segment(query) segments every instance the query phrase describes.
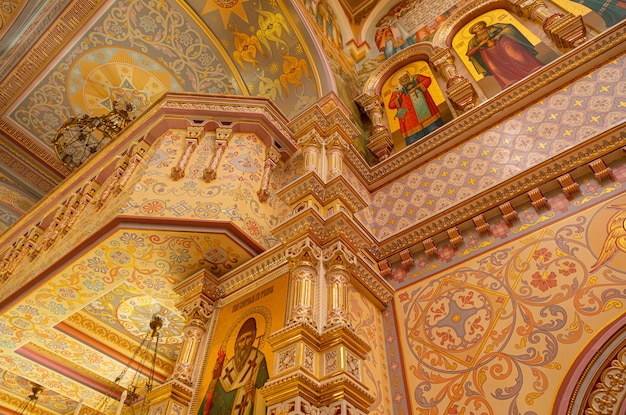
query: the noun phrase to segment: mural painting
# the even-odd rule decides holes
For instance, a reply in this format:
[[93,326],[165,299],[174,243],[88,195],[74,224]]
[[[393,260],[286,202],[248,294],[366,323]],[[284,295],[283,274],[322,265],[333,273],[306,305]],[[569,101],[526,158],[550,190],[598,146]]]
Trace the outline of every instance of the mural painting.
[[545,46],[539,38],[507,12],[503,10],[494,10],[475,19],[469,23],[454,36],[453,44],[455,49],[470,73],[479,84],[485,93],[490,96],[514,84],[540,68],[553,59],[558,55]]
[[387,116],[394,143],[394,147],[396,151],[419,140],[443,125],[453,117],[445,101],[444,95],[435,81],[434,74],[426,61],[417,61],[403,67],[393,74],[384,84],[381,91],[385,104]]
[[285,316],[288,281],[286,275],[282,281],[277,280],[223,307],[219,314],[216,328],[206,366],[200,397],[197,415],[220,415],[237,414],[248,415],[265,414],[265,401],[259,390],[270,377],[272,361],[268,339],[272,332],[283,325]]
[[[361,92],[354,59],[345,51],[342,32],[339,23],[339,19],[347,19],[344,13],[337,14],[331,4],[326,0],[300,0],[308,17],[312,28],[322,48],[334,75],[334,80],[336,84],[336,93],[352,114],[359,114],[359,109],[354,100]],[[353,145],[370,165],[376,163],[375,157],[368,148],[364,133],[354,140]],[[364,131],[362,118],[354,116],[350,118],[360,130]],[[313,105],[313,99],[306,104]]]
[[442,1],[434,0],[419,1],[403,0],[391,8],[376,24],[375,43],[379,52],[383,53],[386,59],[398,52],[415,43],[430,40],[438,27],[449,17],[452,12],[468,1],[455,2],[446,0]]
[[[597,333],[621,315],[624,300],[626,248],[623,243],[626,200],[621,184],[617,183],[612,187],[617,194],[610,200],[595,205],[570,217],[527,233],[492,251],[463,262],[432,278],[423,279],[397,290],[394,302],[395,324],[400,333],[399,342],[403,355],[409,405],[415,413],[464,413],[463,408],[472,407],[476,413],[513,413],[536,414],[550,413],[560,386],[568,372],[567,356],[576,356]],[[534,223],[539,225],[554,215],[551,211]]]
[[189,3],[209,25],[225,50],[230,54],[243,81],[247,93],[252,96],[261,96],[270,98],[290,117],[294,116],[319,98],[321,87],[314,67],[311,63],[311,53],[303,41],[292,12],[279,1],[246,1],[236,2],[200,1],[194,0]]

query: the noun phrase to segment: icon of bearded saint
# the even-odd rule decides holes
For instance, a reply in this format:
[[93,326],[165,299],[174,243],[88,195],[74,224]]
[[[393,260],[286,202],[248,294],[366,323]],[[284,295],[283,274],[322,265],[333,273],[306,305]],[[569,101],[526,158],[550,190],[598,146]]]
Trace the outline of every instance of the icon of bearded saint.
[[259,388],[263,386],[269,377],[265,356],[254,344],[257,339],[256,319],[250,318],[243,323],[236,338],[233,357],[224,364],[226,357],[225,351],[220,349],[209,388],[197,415],[224,415],[228,414],[249,415],[256,413],[254,409],[259,406],[259,399],[256,395]]

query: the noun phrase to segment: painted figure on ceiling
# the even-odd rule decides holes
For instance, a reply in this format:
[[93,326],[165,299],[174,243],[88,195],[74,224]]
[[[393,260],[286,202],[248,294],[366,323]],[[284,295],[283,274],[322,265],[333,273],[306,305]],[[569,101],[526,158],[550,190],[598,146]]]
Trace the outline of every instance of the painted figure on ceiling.
[[330,5],[326,0],[321,0],[317,5],[317,9],[316,20],[321,27],[324,34],[337,48],[343,48],[343,42],[341,32],[336,23],[336,16]]
[[213,377],[207,393],[198,411],[198,415],[226,415],[230,414],[245,415],[252,415],[257,402],[256,391],[263,386],[269,377],[265,356],[254,344],[257,339],[257,327],[255,318],[249,318],[244,322],[239,331],[235,343],[234,356],[224,365],[226,358],[225,352],[220,349],[213,373]]
[[600,253],[596,262],[590,268],[591,272],[595,272],[603,265],[609,261],[620,251],[626,254],[626,204],[614,204],[607,207],[618,211],[610,218],[610,219],[606,227],[607,235]]
[[385,15],[379,23],[380,28],[376,31],[375,38],[376,44],[379,51],[384,53],[385,58],[389,58],[399,51],[413,45],[416,41],[416,33],[409,33],[407,29],[405,29],[397,15]]
[[395,117],[398,118],[401,132],[406,144],[410,144],[414,142],[428,134],[444,124],[437,106],[428,91],[428,88],[432,81],[430,77],[419,74],[412,75],[407,71],[403,71],[398,78],[400,85],[391,94],[388,104],[388,108],[397,110]]
[[469,31],[474,35],[469,41],[467,55],[477,71],[485,76],[493,75],[502,89],[515,83],[543,66],[543,63],[536,58],[537,52],[532,45],[526,38],[514,25],[506,23],[496,23],[488,26],[484,21],[479,21],[470,27]]

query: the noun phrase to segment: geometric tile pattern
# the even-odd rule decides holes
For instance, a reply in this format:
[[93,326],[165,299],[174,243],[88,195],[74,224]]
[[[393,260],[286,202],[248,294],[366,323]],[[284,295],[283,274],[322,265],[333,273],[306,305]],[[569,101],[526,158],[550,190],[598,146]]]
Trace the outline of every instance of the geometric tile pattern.
[[406,228],[430,217],[480,192],[484,191],[513,176],[559,154],[592,136],[623,122],[626,117],[626,57],[623,56],[593,73],[578,79],[557,92],[450,151],[444,156],[433,160],[372,194],[372,202],[367,212],[359,212],[358,217],[378,240],[383,240]]

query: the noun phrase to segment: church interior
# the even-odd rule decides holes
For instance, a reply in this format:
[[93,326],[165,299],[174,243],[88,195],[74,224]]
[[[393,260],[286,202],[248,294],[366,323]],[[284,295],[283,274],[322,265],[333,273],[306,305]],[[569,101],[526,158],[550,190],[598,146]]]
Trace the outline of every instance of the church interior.
[[0,415],[174,414],[179,415],[440,415],[501,414],[616,415],[626,413],[626,192],[626,3],[614,0],[159,0],[0,0]]

